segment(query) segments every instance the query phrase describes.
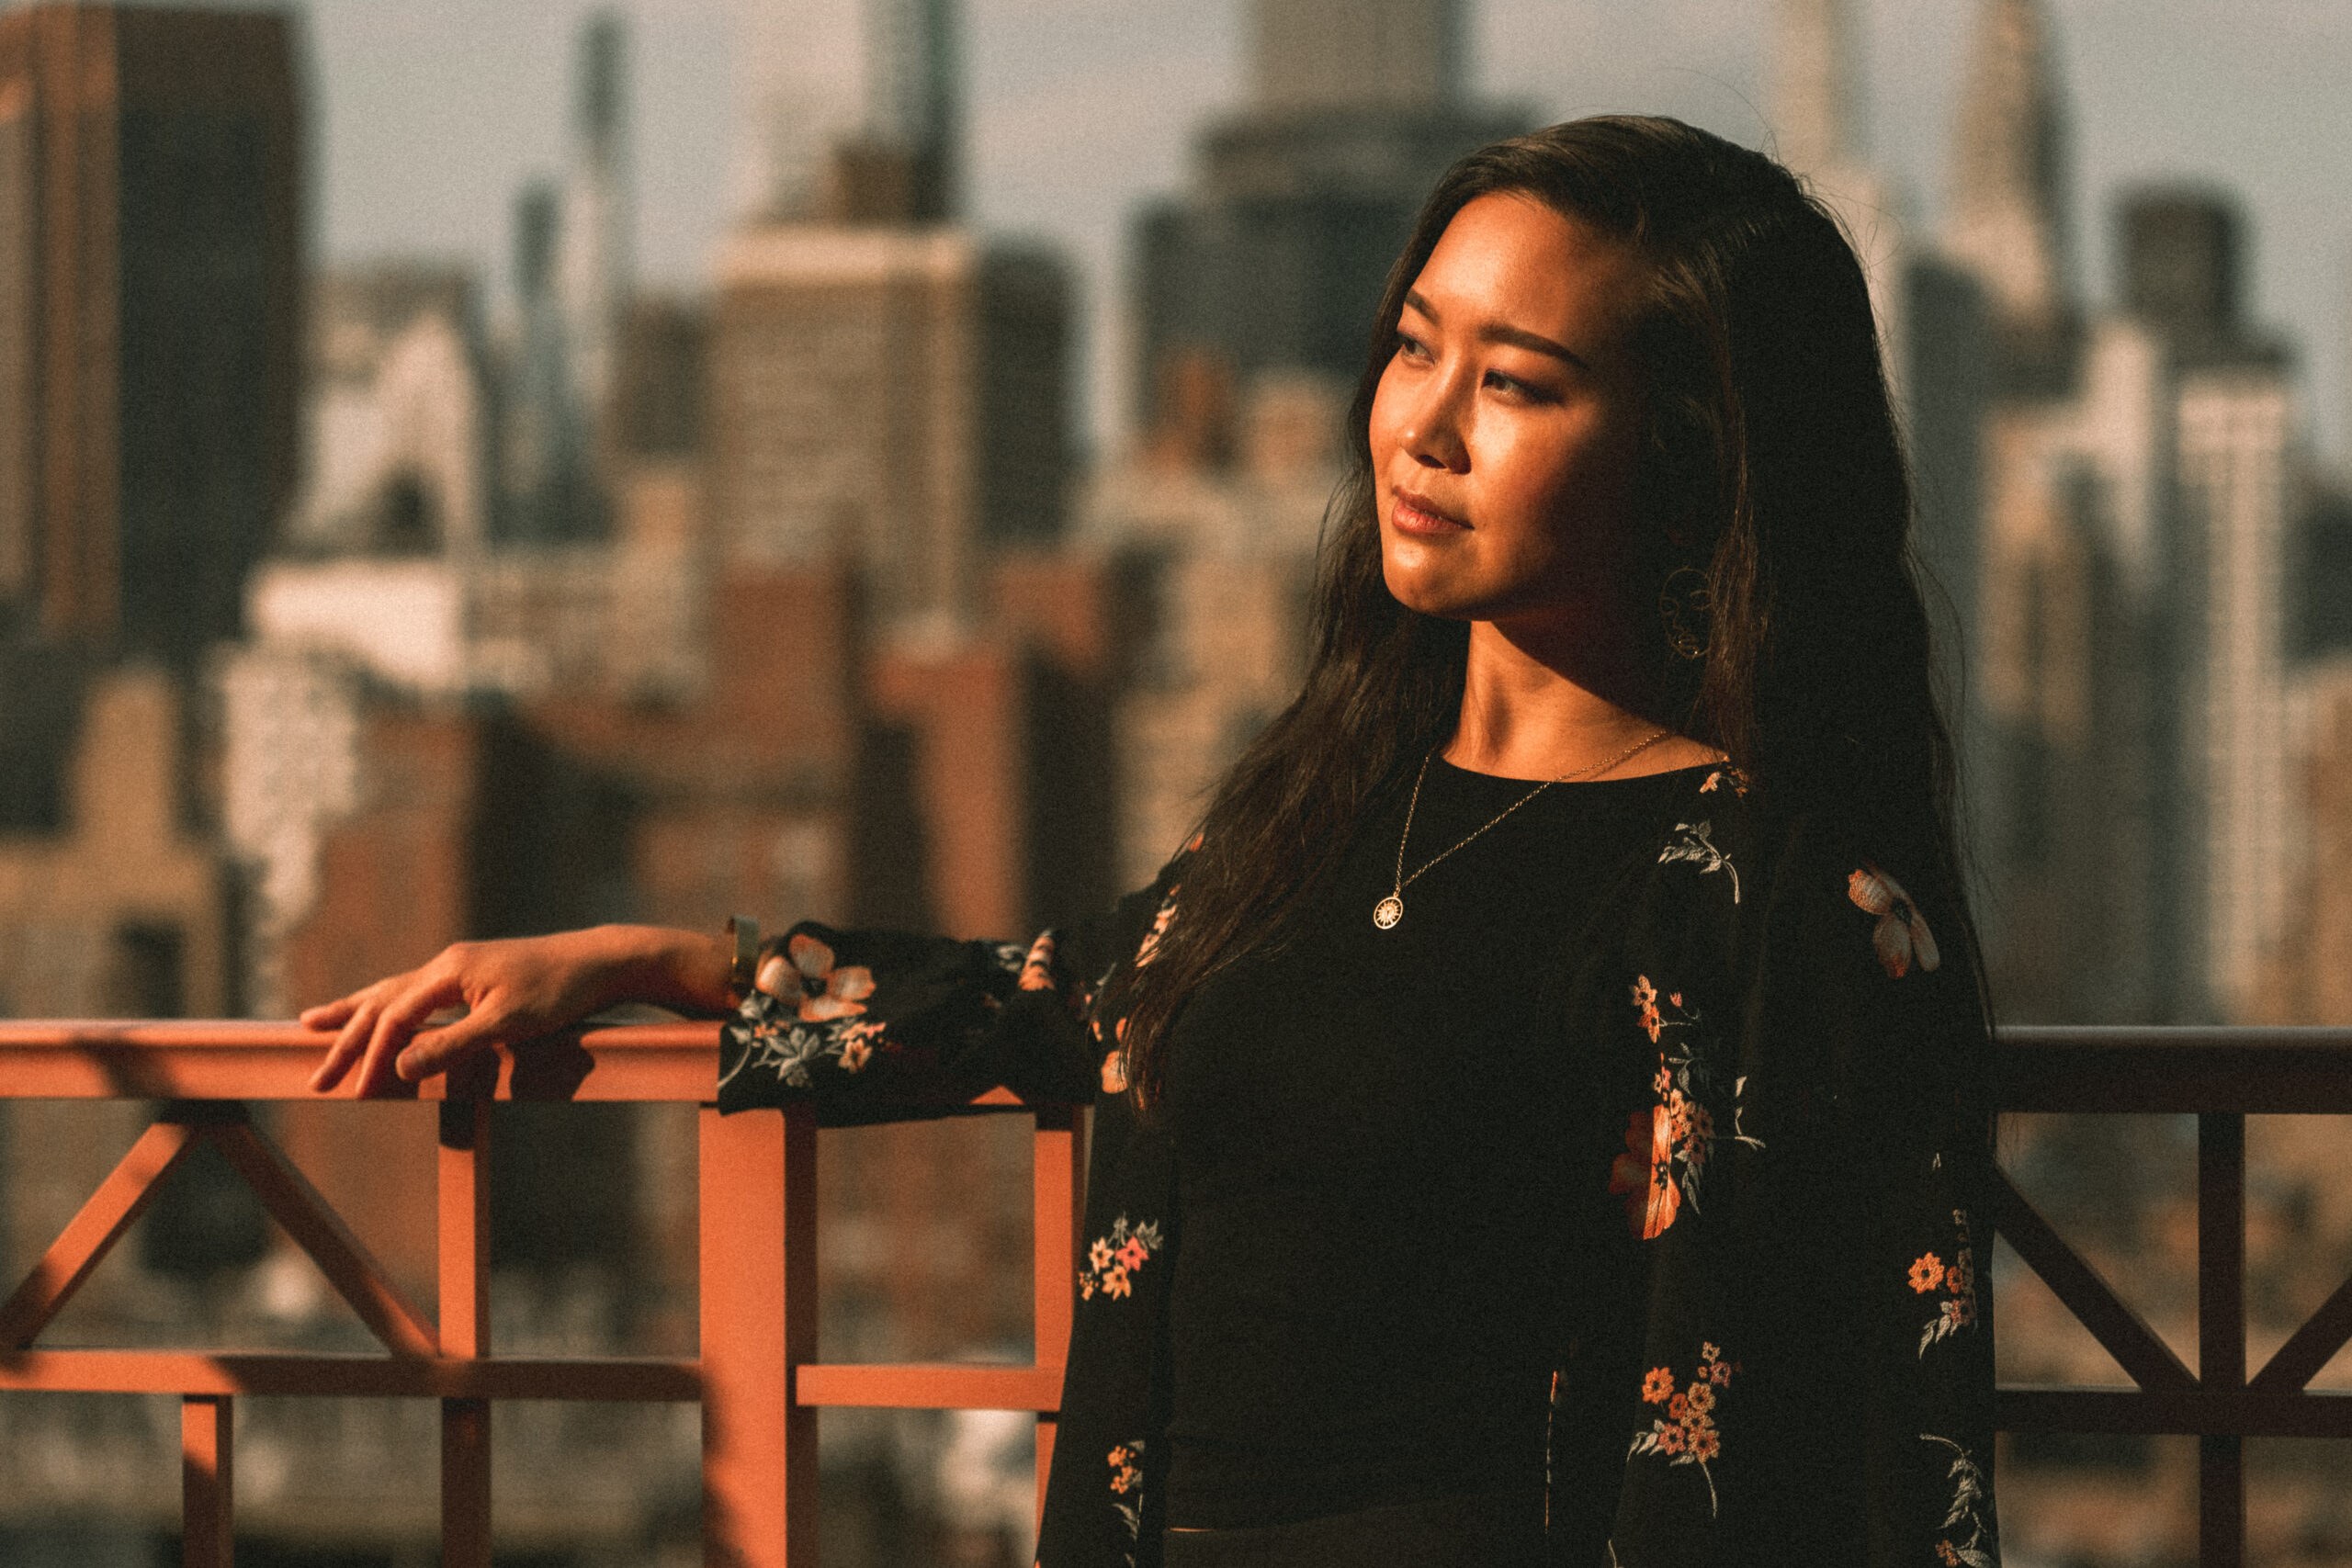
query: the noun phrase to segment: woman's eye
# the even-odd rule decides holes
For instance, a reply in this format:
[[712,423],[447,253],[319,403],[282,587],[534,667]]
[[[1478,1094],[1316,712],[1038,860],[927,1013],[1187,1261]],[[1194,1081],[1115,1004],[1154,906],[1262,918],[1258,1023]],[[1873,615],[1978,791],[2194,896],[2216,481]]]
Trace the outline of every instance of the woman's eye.
[[1401,356],[1416,359],[1425,359],[1429,357],[1429,351],[1424,344],[1408,333],[1399,332],[1397,335],[1397,344],[1396,353]]
[[1553,401],[1552,395],[1543,389],[1499,372],[1488,371],[1484,378],[1487,385],[1508,395],[1532,401]]

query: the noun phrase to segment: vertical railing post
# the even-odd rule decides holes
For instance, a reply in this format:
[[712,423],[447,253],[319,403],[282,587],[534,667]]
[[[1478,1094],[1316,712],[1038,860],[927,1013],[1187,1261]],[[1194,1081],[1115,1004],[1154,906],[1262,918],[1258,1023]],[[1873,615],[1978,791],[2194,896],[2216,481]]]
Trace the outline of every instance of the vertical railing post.
[[704,1435],[704,1552],[707,1568],[814,1568],[817,1542],[817,1412],[795,1404],[791,1379],[797,1365],[816,1359],[816,1123],[807,1108],[749,1111],[725,1116],[707,1105],[699,1113],[699,1286]]
[[[481,1099],[448,1099],[440,1103],[437,1161],[439,1353],[447,1359],[478,1359],[491,1354],[489,1280],[491,1100]],[[486,1398],[451,1398],[441,1401],[441,1523],[443,1568],[490,1568],[492,1559],[491,1407]]]
[[[2246,1382],[2245,1292],[2245,1119],[2242,1113],[2215,1111],[2198,1114],[2199,1383],[2213,1392],[2244,1390]],[[2199,1561],[2202,1568],[2241,1568],[2245,1551],[2245,1481],[2243,1438],[2235,1434],[2208,1434],[2199,1437]]]
[[[1037,1365],[1060,1367],[1066,1359],[1075,1301],[1075,1277],[1083,1221],[1083,1145],[1080,1111],[1075,1107],[1043,1107],[1036,1112],[1033,1160],[1033,1195],[1035,1361]],[[1041,1516],[1057,1427],[1057,1412],[1040,1412],[1037,1421],[1035,1467],[1038,1505]]]
[[183,1514],[183,1562],[186,1568],[232,1568],[233,1501],[233,1399],[227,1395],[187,1395],[182,1401]]

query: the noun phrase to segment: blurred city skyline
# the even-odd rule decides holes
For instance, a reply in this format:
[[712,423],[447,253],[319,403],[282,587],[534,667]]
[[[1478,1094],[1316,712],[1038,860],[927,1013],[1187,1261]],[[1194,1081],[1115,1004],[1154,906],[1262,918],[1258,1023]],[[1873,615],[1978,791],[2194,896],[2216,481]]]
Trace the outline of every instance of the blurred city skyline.
[[[1814,170],[1869,260],[1917,468],[1921,549],[1970,655],[1953,718],[1966,764],[1986,972],[2007,1022],[2346,1024],[2352,1003],[2352,487],[2310,471],[2302,433],[2346,451],[2345,398],[2301,407],[2289,365],[2343,388],[2352,248],[2333,97],[2352,69],[2346,0],[239,0],[211,8],[1,0],[0,347],[0,1017],[285,1017],[459,942],[625,920],[715,931],[730,912],[1003,939],[1103,908],[1193,832],[1205,791],[1298,688],[1341,405],[1374,285],[1445,161],[1516,126],[1614,107],[1675,113]],[[696,1335],[694,1118],[615,1104],[502,1112],[488,1247],[506,1351],[685,1353]],[[824,1359],[1020,1358],[1034,1330],[1026,1136],[1013,1122],[829,1132],[820,1152]],[[331,1289],[217,1161],[183,1171],[54,1333],[109,1346],[171,1337],[332,1350],[367,1342]],[[1025,1562],[1035,1490],[1019,1417],[993,1429],[844,1410],[827,1415],[825,1556],[834,1565]],[[412,1562],[433,1529],[433,1412],[422,1402],[283,1401],[242,1422],[239,1530],[293,1561]],[[502,1416],[501,1547],[573,1567],[688,1557],[697,1523],[694,1420],[616,1426],[585,1402]],[[2006,1163],[2170,1344],[2214,1348],[2198,1258],[2211,1216],[2177,1122],[2115,1133],[2019,1117]],[[0,1561],[134,1558],[176,1528],[172,1435],[110,1394],[0,1402],[0,1445],[43,1460],[0,1470]],[[2183,1562],[2206,1450],[2063,1434],[2003,1445],[2007,1518],[2018,1564]],[[429,1109],[284,1104],[258,1122],[419,1300],[436,1289]],[[2352,1267],[2340,1128],[2279,1138],[2248,1128],[2244,1309],[2255,1350],[2306,1322]],[[0,1261],[29,1267],[149,1118],[140,1102],[69,1106],[0,1094]],[[2249,1448],[2251,1558],[2291,1568],[2352,1563],[2352,1448]],[[2006,1376],[2081,1386],[2122,1375],[2025,1269],[1991,1254]],[[2112,279],[2117,221],[2129,223],[2130,289]]]
[[[2137,183],[2189,179],[2220,185],[2243,204],[2253,231],[2253,315],[2282,330],[2300,355],[2312,439],[2340,468],[2352,446],[2352,147],[2335,93],[2352,74],[2352,7],[2308,0],[2053,0],[2051,9],[2072,124],[2079,284],[2092,299],[2110,299],[2112,199]],[[1081,300],[1080,439],[1102,453],[1125,432],[1125,226],[1140,202],[1182,185],[1193,136],[1244,95],[1240,0],[1176,6],[1148,0],[970,0],[963,20],[967,215],[984,229],[1057,241],[1077,263]],[[526,179],[562,167],[573,38],[593,0],[310,0],[316,231],[322,264],[418,254],[468,261],[503,299],[514,194]],[[1482,0],[1475,6],[1471,83],[1478,95],[1527,104],[1544,119],[1622,108],[1671,113],[1751,144],[1766,144],[1772,0],[1659,0],[1634,12],[1586,0]],[[707,288],[716,246],[735,217],[743,152],[746,18],[761,0],[626,0],[614,7],[629,20],[639,265],[648,283],[693,292]],[[1939,213],[1971,8],[1914,0],[1874,0],[1863,6],[1871,149],[1930,226]]]

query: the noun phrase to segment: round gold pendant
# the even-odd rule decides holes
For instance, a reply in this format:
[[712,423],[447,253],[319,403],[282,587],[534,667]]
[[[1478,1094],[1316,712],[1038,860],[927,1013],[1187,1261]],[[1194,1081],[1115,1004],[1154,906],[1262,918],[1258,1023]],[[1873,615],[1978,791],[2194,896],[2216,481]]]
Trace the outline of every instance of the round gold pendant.
[[1382,899],[1375,907],[1373,918],[1377,928],[1387,931],[1400,923],[1403,912],[1403,905],[1400,897],[1393,895]]

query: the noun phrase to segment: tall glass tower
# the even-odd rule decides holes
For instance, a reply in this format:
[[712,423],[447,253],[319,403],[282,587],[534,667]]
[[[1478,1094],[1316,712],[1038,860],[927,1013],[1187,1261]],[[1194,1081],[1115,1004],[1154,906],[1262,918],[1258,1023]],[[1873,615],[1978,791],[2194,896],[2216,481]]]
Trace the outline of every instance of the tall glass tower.
[[1191,189],[1145,209],[1134,228],[1140,409],[1157,412],[1168,369],[1179,359],[1205,360],[1238,379],[1269,368],[1305,369],[1350,379],[1360,370],[1380,288],[1422,201],[1445,166],[1466,151],[1528,128],[1525,112],[1466,100],[1464,0],[1255,0],[1251,14],[1251,99],[1237,113],[1210,126],[1198,140]]

